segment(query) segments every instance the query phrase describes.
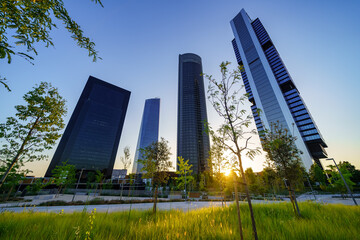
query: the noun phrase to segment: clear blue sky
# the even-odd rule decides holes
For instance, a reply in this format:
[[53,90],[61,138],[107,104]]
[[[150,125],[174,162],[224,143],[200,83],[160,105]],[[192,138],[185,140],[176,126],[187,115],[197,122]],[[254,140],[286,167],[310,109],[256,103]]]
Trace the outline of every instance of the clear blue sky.
[[[315,1],[251,0],[184,0],[180,1],[160,0],[103,0],[104,9],[90,1],[74,1],[66,0],[65,5],[72,16],[82,27],[86,35],[92,38],[103,60],[93,63],[84,50],[77,47],[61,24],[51,33],[56,47],[45,48],[40,43],[37,48],[39,53],[33,65],[16,56],[10,65],[4,61],[0,62],[1,75],[6,76],[13,91],[8,93],[4,88],[0,88],[0,122],[4,122],[6,117],[14,114],[14,106],[22,103],[22,96],[40,81],[50,81],[67,100],[68,112],[66,123],[70,117],[89,75],[94,76],[131,91],[132,93],[118,152],[115,168],[121,168],[119,157],[125,145],[130,145],[132,156],[135,152],[145,98],[161,97],[160,124],[160,135],[169,140],[173,154],[172,159],[175,165],[176,141],[177,107],[178,54],[192,52],[202,57],[204,72],[219,77],[218,65],[225,60],[236,62],[231,43],[233,36],[229,22],[243,7],[252,19],[259,17],[270,35],[324,138],[328,145],[328,155],[338,161],[349,161],[360,169],[360,127],[358,123],[360,116],[360,81],[359,77],[360,37],[360,1],[347,1],[323,0]],[[32,163],[27,165],[38,176],[43,175],[49,165],[48,161]],[[255,161],[245,160],[245,167],[253,167],[254,171],[261,171],[265,155],[257,157]],[[208,114],[209,122],[215,125],[219,123],[219,119],[208,103]],[[50,161],[54,150],[49,152]]]

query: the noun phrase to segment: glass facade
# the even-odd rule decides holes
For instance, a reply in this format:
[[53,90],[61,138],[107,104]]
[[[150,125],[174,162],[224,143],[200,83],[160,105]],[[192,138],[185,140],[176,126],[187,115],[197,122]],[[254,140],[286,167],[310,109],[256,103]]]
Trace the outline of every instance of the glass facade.
[[179,56],[179,75],[178,98],[178,127],[177,132],[177,156],[182,156],[185,160],[189,159],[189,164],[193,164],[193,173],[198,174],[204,171],[208,168],[207,160],[209,156],[210,145],[209,141],[209,137],[205,132],[204,124],[207,120],[206,104],[205,100],[204,83],[202,73],[202,65],[201,58],[194,54],[189,53],[180,55]]
[[[291,130],[290,126],[294,125],[298,126],[296,130],[304,143],[298,143],[298,148],[303,151],[307,151],[313,160],[321,166],[319,159],[327,157],[325,150],[327,146],[322,137],[303,101],[293,81],[280,57],[267,32],[258,18],[252,21],[243,9],[231,22],[235,38],[232,42],[236,58],[239,65],[245,67],[245,70],[241,73],[247,93],[249,94],[249,99],[252,104],[252,109],[256,125],[259,131],[264,129],[264,125],[268,126],[272,123],[280,122],[282,126]],[[263,116],[258,116],[257,111],[257,103],[259,103],[263,112]],[[303,159],[304,164],[306,168],[310,168],[311,162]],[[251,76],[251,83],[248,77],[249,73]],[[253,91],[257,92],[255,97]],[[304,149],[301,145],[305,145]]]
[[130,95],[129,91],[123,89],[90,76],[77,104],[54,155],[45,176],[51,176],[51,172],[55,167],[65,161],[76,166],[76,169],[85,169],[86,171],[99,170],[103,172],[107,177],[111,177],[114,163],[123,126]]
[[137,160],[142,158],[142,153],[141,155],[140,149],[144,148],[148,146],[152,143],[158,141],[159,125],[160,103],[160,98],[154,98],[152,99],[146,99],[144,109],[139,136],[133,166],[133,173],[142,173],[141,170],[143,168],[142,164],[138,163]]

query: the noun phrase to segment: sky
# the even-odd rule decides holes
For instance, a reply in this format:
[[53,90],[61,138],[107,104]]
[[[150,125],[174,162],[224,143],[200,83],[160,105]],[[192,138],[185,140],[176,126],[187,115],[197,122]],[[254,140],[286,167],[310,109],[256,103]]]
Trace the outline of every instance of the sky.
[[[328,155],[338,161],[348,161],[360,169],[360,126],[357,122],[360,118],[360,76],[358,72],[360,51],[360,13],[360,1],[322,0],[315,1],[261,0],[181,0],[103,0],[104,8],[89,1],[76,1],[64,0],[65,7],[95,44],[101,60],[94,63],[85,50],[78,47],[60,22],[51,34],[55,46],[47,48],[41,43],[35,45],[38,53],[33,66],[21,57],[14,57],[11,65],[2,59],[0,65],[1,75],[7,78],[12,91],[8,92],[0,86],[0,122],[5,122],[6,118],[15,114],[14,105],[23,104],[22,96],[42,81],[47,81],[59,89],[60,94],[67,100],[68,113],[65,119],[67,124],[87,80],[90,75],[131,91],[130,100],[114,168],[121,168],[120,157],[125,146],[130,146],[132,160],[135,153],[145,99],[156,97],[161,98],[160,121],[160,136],[168,140],[173,154],[171,158],[175,167],[176,153],[178,54],[195,53],[202,58],[204,73],[213,75],[216,79],[220,77],[219,64],[223,61],[231,61],[235,67],[236,60],[231,43],[233,36],[229,21],[244,7],[251,19],[259,18],[268,32],[328,146]],[[36,176],[43,176],[57,146],[48,152],[49,160],[25,164]],[[244,168],[252,167],[255,172],[260,171],[264,165],[265,155],[261,154],[253,160],[244,159]],[[215,127],[222,121],[207,101],[208,121]],[[258,139],[253,138],[253,146],[260,146]],[[327,166],[331,163],[322,160],[323,165]],[[205,81],[206,89],[209,83]]]

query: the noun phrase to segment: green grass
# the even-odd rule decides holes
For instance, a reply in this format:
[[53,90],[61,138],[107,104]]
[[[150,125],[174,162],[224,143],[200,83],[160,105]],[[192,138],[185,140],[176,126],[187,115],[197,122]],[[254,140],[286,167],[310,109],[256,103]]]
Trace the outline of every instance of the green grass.
[[[105,213],[99,213],[91,214],[83,212],[69,214],[41,213],[17,213],[5,212],[0,214],[0,239],[85,239],[87,231],[93,239],[239,239],[235,204],[227,208],[207,208],[188,212],[176,211],[159,211],[155,217],[148,211],[133,211],[129,212]],[[323,205],[312,203],[300,203],[300,208],[303,218],[295,218],[290,203],[275,203],[273,204],[254,204],[254,210],[258,231],[259,239],[360,239],[360,207],[339,205]],[[252,231],[247,204],[241,204],[241,210],[245,239],[252,239]]]

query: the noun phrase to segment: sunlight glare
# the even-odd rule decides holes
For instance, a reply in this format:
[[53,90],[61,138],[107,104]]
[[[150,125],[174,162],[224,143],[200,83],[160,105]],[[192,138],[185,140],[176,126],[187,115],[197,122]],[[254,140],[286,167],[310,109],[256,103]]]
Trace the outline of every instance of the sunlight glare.
[[224,174],[226,175],[224,176],[229,176],[230,172],[231,174],[231,169],[225,169]]

